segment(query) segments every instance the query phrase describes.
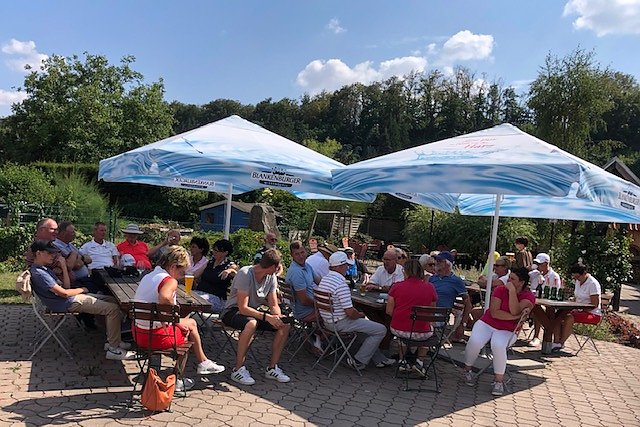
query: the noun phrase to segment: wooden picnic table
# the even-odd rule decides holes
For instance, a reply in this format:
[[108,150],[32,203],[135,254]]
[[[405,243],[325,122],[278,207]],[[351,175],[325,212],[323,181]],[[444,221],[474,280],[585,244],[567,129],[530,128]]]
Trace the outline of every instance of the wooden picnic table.
[[574,301],[560,301],[541,298],[536,300],[536,305],[532,312],[533,317],[540,322],[544,330],[542,349],[543,354],[544,353],[550,352],[554,329],[557,325],[557,321],[561,316],[562,312],[577,309],[592,309],[596,307],[588,303],[581,303]]
[[[128,312],[130,309],[131,302],[134,298],[139,282],[139,278],[131,276],[112,277],[107,271],[103,269],[96,270],[104,282],[118,302],[122,310]],[[180,316],[185,317],[191,313],[196,312],[212,312],[211,304],[200,296],[193,292],[189,295],[186,294],[183,285],[178,285],[176,296],[177,303],[180,307]]]

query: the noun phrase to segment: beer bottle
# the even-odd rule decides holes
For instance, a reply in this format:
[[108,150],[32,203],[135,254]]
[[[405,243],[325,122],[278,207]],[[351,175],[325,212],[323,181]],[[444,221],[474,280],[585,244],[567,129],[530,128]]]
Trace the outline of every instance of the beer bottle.
[[549,286],[545,284],[543,291],[543,297],[544,299],[548,299],[549,298],[550,288]]
[[557,288],[555,287],[551,287],[550,292],[550,297],[548,297],[552,300],[556,300],[557,296]]
[[537,293],[536,297],[539,299],[541,299],[543,295],[543,286],[540,284],[539,283],[537,289]]
[[557,300],[560,301],[564,301],[564,288],[559,288],[557,294]]

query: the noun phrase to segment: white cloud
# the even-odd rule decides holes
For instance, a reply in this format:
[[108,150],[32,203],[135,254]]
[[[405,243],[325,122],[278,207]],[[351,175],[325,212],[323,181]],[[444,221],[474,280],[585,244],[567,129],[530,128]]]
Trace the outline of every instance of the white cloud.
[[515,80],[510,83],[509,86],[510,87],[517,91],[527,90],[531,84],[532,82],[533,84],[534,79],[523,79],[521,80]]
[[22,101],[27,98],[27,93],[20,91],[7,91],[0,88],[0,106],[9,106],[14,103],[18,103]]
[[640,34],[640,0],[569,0],[564,8],[563,16],[579,15],[573,22],[573,27],[579,30],[586,29],[594,31],[599,38],[608,34]]
[[35,41],[20,41],[12,38],[9,42],[3,44],[1,49],[4,54],[11,55],[15,55],[18,57],[5,60],[5,64],[10,68],[17,71],[26,72],[25,68],[26,64],[35,69],[39,68],[43,61],[47,59],[47,55],[37,52]]
[[468,30],[463,30],[450,37],[443,45],[441,52],[440,62],[446,64],[450,64],[459,61],[490,59],[494,44],[494,39],[492,35],[474,34]]
[[334,34],[338,34],[343,33],[347,31],[346,29],[340,26],[340,21],[336,18],[332,18],[326,26],[326,28],[333,32]]
[[315,60],[309,63],[303,70],[299,72],[296,81],[297,85],[312,93],[317,93],[323,90],[335,90],[345,85],[359,82],[365,84],[386,79],[394,76],[401,77],[412,72],[423,72],[428,64],[426,58],[414,56],[396,58],[381,62],[377,70],[371,60],[356,65],[352,68],[339,59],[321,60]]

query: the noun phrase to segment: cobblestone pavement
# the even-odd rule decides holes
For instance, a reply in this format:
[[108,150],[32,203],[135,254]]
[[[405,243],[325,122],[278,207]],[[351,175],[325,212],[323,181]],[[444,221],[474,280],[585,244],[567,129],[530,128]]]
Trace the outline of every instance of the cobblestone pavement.
[[[577,357],[562,355],[540,359],[540,353],[524,347],[517,347],[517,351],[527,351],[529,356],[545,362],[545,368],[514,372],[512,392],[495,399],[489,394],[491,375],[485,373],[476,386],[470,387],[459,381],[459,373],[450,363],[441,360],[436,363],[443,382],[442,393],[401,391],[400,381],[393,378],[393,369],[367,368],[362,378],[345,367],[339,368],[330,380],[323,371],[309,368],[313,359],[310,354],[304,353],[292,363],[284,362],[280,365],[293,378],[287,385],[266,380],[252,362],[248,365],[258,383],[251,387],[241,387],[230,381],[227,373],[205,377],[196,377],[193,359],[189,361],[188,375],[197,379],[196,387],[184,398],[174,399],[173,412],[152,415],[137,404],[128,410],[125,403],[130,396],[130,380],[136,371],[136,362],[105,361],[101,348],[104,341],[103,333],[86,334],[70,323],[64,330],[74,336],[72,347],[76,357],[73,362],[54,344],[28,362],[35,323],[29,306],[1,306],[0,313],[3,325],[0,337],[0,425],[26,425],[64,424],[97,426],[108,425],[293,425],[414,425],[559,426],[640,425],[640,350],[598,341],[599,355],[591,348],[587,348]],[[269,347],[266,336],[254,344],[258,358],[267,361]],[[225,353],[219,358],[228,368],[231,364],[232,353]],[[210,354],[214,352],[215,342],[208,336],[205,343]],[[569,350],[575,349],[575,341],[570,341]],[[422,387],[433,386],[427,380]]]

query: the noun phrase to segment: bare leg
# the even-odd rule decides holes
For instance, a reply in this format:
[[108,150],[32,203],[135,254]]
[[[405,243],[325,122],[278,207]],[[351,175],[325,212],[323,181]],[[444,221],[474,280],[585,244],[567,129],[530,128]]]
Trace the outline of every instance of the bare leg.
[[180,320],[180,325],[188,328],[189,332],[188,340],[194,343],[192,347],[193,351],[198,363],[204,362],[207,358],[202,347],[202,343],[195,320],[190,318],[184,318]]
[[565,317],[560,337],[560,343],[563,345],[573,332],[574,317],[570,314]]
[[244,365],[245,359],[251,342],[254,336],[257,326],[257,320],[251,319],[246,324],[238,339],[237,348],[236,364],[235,369],[238,369]]
[[284,324],[284,326],[276,331],[272,344],[272,352],[271,359],[269,367],[272,368],[277,364],[279,360],[284,347],[285,346],[290,329],[290,324]]

